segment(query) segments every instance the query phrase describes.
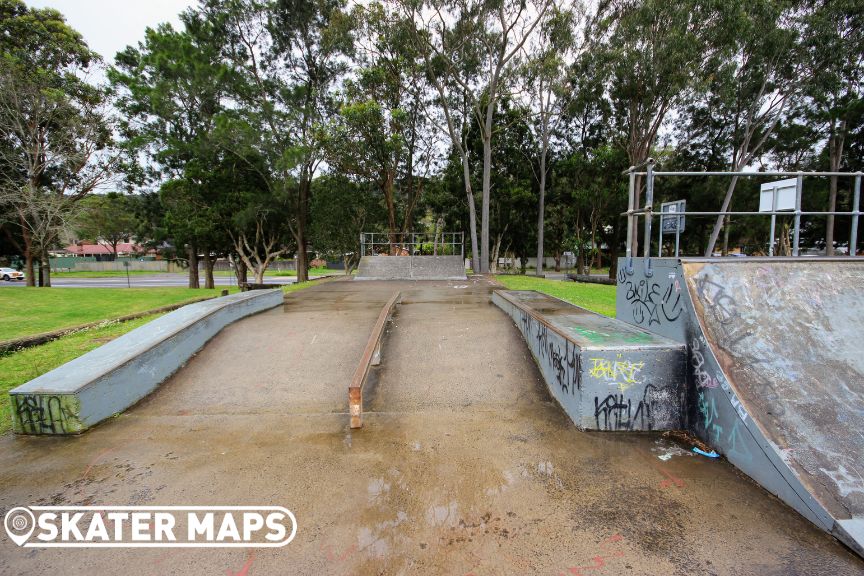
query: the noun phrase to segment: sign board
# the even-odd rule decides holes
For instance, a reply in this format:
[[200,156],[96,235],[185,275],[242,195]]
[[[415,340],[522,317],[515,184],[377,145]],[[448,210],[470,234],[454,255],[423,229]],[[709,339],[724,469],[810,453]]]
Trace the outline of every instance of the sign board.
[[684,232],[685,228],[685,216],[681,216],[675,217],[666,215],[673,214],[686,211],[686,200],[677,200],[679,201],[661,203],[661,228],[663,234],[672,234]]
[[759,212],[786,211],[794,211],[796,207],[796,178],[791,178],[762,184],[760,188],[760,197]]

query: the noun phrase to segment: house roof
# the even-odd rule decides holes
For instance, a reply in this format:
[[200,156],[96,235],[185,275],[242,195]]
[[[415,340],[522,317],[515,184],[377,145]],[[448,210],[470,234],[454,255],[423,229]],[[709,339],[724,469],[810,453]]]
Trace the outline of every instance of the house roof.
[[[65,247],[62,251],[67,253],[81,255],[114,254],[112,247],[107,244],[99,244],[82,243],[78,244],[71,244]],[[138,253],[146,251],[144,247],[133,243],[124,243],[122,242],[117,244],[117,253]]]

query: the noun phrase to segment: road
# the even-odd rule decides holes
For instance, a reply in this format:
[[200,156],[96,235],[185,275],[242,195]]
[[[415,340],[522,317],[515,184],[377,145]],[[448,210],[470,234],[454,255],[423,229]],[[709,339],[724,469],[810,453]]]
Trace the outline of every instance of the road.
[[[186,274],[163,273],[149,274],[131,275],[129,279],[131,286],[136,288],[149,287],[183,287],[188,286],[188,278]],[[86,278],[52,277],[52,287],[71,287],[75,288],[98,287],[127,287],[127,277],[120,277]],[[264,283],[271,284],[292,284],[296,282],[296,277],[284,276],[264,276]],[[215,276],[214,281],[217,286],[237,286],[237,280],[232,276]],[[0,287],[20,287],[25,286],[24,282],[0,282]],[[320,278],[322,276],[311,276],[310,279]],[[335,270],[335,274],[342,273]],[[203,277],[200,282],[203,284]]]
[[[145,401],[77,438],[0,436],[0,512],[19,505],[276,505],[292,509],[299,523],[296,538],[287,547],[263,549],[19,549],[3,536],[0,540],[0,574],[115,574],[120,566],[125,575],[204,574],[465,574],[632,575],[861,575],[863,561],[724,462],[696,456],[660,434],[580,433],[551,397],[517,328],[490,300],[491,281],[476,276],[466,282],[329,282],[287,295],[284,306],[231,324]],[[371,375],[362,430],[348,428],[347,387],[379,310],[396,288],[404,295],[383,342],[382,363]]]

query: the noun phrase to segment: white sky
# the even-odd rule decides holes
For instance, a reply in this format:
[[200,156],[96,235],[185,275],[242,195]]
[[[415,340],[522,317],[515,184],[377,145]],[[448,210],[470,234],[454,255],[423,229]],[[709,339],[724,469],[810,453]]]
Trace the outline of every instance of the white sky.
[[197,4],[196,0],[24,0],[27,5],[35,7],[51,7],[63,13],[71,26],[82,34],[90,48],[102,55],[107,64],[113,64],[114,55],[129,45],[135,45],[144,38],[145,29],[166,21],[179,28],[178,14],[188,7]]

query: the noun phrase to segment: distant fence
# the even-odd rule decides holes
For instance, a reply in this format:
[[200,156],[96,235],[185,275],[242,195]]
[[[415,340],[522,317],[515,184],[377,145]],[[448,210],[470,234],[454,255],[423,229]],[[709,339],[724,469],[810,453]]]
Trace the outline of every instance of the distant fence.
[[[185,273],[189,270],[184,261],[119,259],[114,261],[97,261],[91,258],[50,258],[52,272],[73,271],[91,271],[96,272],[125,271],[127,261],[129,271],[142,271],[176,273]],[[293,271],[297,269],[296,260],[278,260],[270,263],[267,271]],[[217,260],[214,264],[214,271],[234,271],[228,260]],[[203,262],[199,260],[199,269],[203,274],[204,266]]]
[[163,260],[149,260],[145,261],[135,260],[97,261],[74,258],[51,260],[50,263],[52,272],[65,271],[92,271],[96,272],[117,271],[123,271],[127,269],[125,265],[128,261],[128,270],[132,271],[177,272],[185,271],[179,265],[174,262]]

